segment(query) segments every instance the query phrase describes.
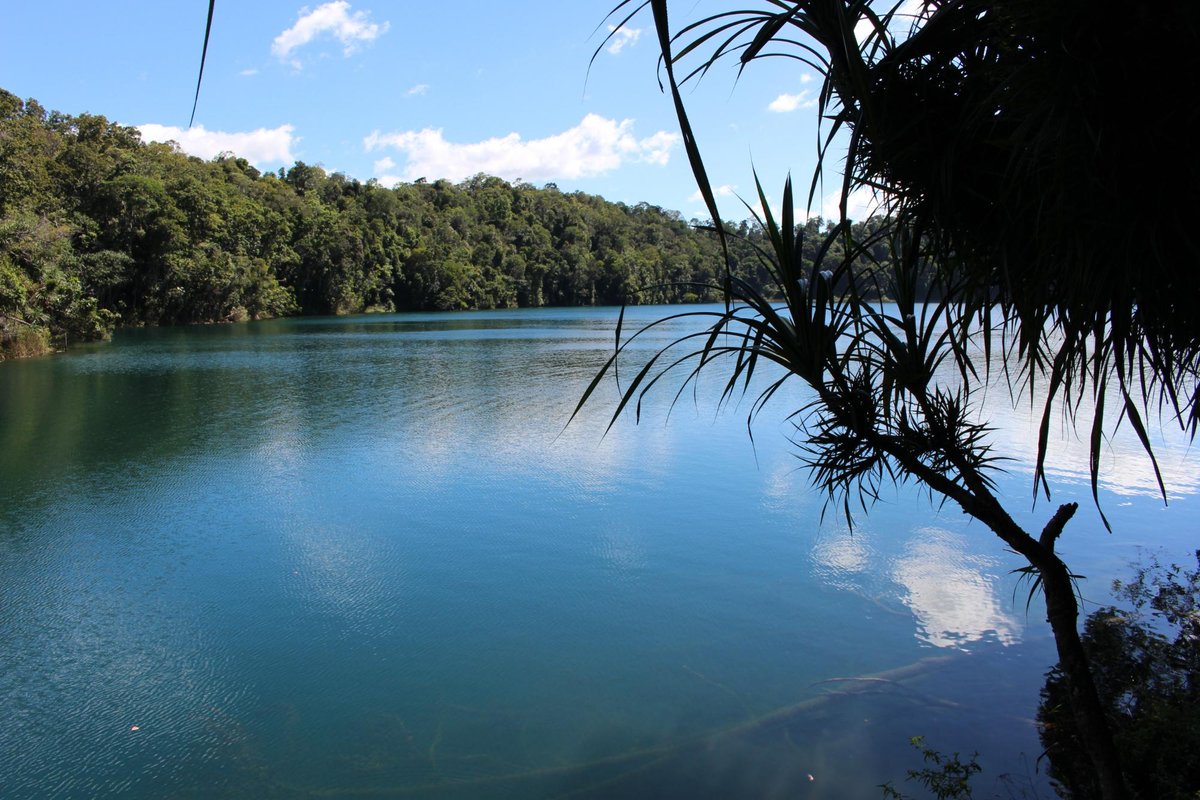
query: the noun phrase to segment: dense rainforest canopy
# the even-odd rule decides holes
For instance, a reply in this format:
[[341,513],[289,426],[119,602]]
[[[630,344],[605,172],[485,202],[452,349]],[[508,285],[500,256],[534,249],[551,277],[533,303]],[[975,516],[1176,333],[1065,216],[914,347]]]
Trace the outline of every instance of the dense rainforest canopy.
[[[480,175],[455,185],[443,180],[384,187],[302,163],[265,174],[232,153],[207,161],[185,155],[172,145],[142,142],[138,131],[93,114],[66,115],[0,90],[0,357],[43,352],[73,342],[104,338],[118,325],[158,325],[375,310],[427,310],[719,300],[724,259],[714,238],[681,219],[679,213],[642,203],[630,206],[593,196]],[[756,226],[741,223],[732,258],[734,273],[757,285],[763,280],[753,246],[762,239]]]

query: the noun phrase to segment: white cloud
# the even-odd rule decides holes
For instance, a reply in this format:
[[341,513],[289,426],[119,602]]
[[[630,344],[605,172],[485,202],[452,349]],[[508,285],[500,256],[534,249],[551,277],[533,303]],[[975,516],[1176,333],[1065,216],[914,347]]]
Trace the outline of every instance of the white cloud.
[[373,164],[375,174],[385,173],[392,169],[396,166],[396,162],[390,157],[385,157],[376,161]]
[[856,24],[854,30],[855,37],[858,44],[862,45],[875,30],[875,24],[870,18],[863,16]]
[[[715,188],[713,192],[716,197],[723,197],[734,196],[736,192],[736,186],[725,184]],[[687,199],[692,202],[699,202],[703,200],[702,193],[698,189]]]
[[361,11],[350,13],[350,4],[344,0],[336,0],[311,9],[304,7],[294,25],[281,33],[274,39],[271,50],[276,57],[299,69],[300,61],[291,57],[294,50],[325,34],[329,34],[343,44],[343,55],[350,56],[361,43],[374,41],[389,29],[389,22],[377,23],[370,22],[368,12]]
[[[854,221],[863,221],[876,214],[885,213],[882,195],[867,187],[861,186],[851,191],[847,204],[847,218]],[[838,220],[840,216],[839,204],[840,196],[840,190],[826,195],[823,199],[820,214],[827,220]]]
[[175,141],[184,153],[206,159],[210,159],[223,152],[232,152],[257,165],[279,163],[288,164],[294,161],[292,149],[300,139],[293,135],[294,126],[287,124],[271,129],[261,128],[253,131],[239,132],[209,131],[199,124],[188,129],[173,126],[166,126],[155,124],[136,125],[145,141],[166,142]]
[[421,83],[422,84],[417,84],[408,89],[405,93],[406,96],[424,95],[427,91],[429,87],[427,84]]
[[481,172],[512,180],[543,181],[589,177],[612,171],[628,163],[666,164],[680,139],[679,135],[662,130],[641,140],[632,133],[633,119],[618,121],[588,113],[578,126],[541,139],[524,140],[517,132],[472,143],[447,142],[441,129],[385,133],[375,131],[363,140],[366,151],[394,148],[408,160],[402,174],[407,181],[419,178],[461,180]]
[[923,24],[925,18],[924,15],[926,10],[924,0],[904,0],[900,5],[894,16],[894,24],[899,24],[902,28],[906,26],[910,28]]
[[252,76],[258,73],[258,68],[248,68],[241,70],[239,74],[243,76]]
[[[860,187],[851,192],[847,206],[847,217],[852,221],[864,221],[873,215],[885,213],[886,209],[881,195],[866,187]],[[836,222],[840,217],[839,203],[840,191],[834,191],[822,197],[820,208],[806,210],[798,205],[803,202],[803,196],[794,199],[793,211],[796,222],[800,224],[809,217],[821,216],[827,221]],[[777,223],[782,219],[782,205],[778,198],[767,194],[768,208]],[[765,218],[764,207],[754,198],[751,207],[761,218]]]
[[[889,26],[889,32],[899,40],[902,41],[924,22],[925,3],[921,0],[904,0],[897,9]],[[856,25],[854,31],[857,42],[861,45],[875,30],[874,23],[868,18],[864,16]]]
[[817,100],[811,96],[811,89],[802,89],[798,94],[781,94],[767,106],[769,110],[781,113],[791,112],[801,108],[810,108],[816,106]]
[[608,28],[611,36],[609,45],[606,49],[609,54],[616,55],[620,54],[625,47],[635,45],[642,33],[642,29],[631,28],[623,26],[619,28],[615,26],[609,25]]

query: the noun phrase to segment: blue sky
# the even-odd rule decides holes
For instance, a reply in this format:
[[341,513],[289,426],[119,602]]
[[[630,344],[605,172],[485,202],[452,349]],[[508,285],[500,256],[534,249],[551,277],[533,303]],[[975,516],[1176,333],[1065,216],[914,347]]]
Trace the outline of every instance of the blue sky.
[[[264,169],[278,169],[299,160],[363,180],[461,179],[480,171],[541,185],[548,182],[629,203],[643,201],[706,218],[684,153],[669,97],[659,91],[656,74],[657,46],[648,14],[632,22],[587,66],[609,30],[604,20],[613,0],[528,0],[440,3],[359,0],[304,4],[293,0],[219,1],[195,125],[187,131],[207,9],[206,0],[124,0],[100,3],[44,0],[9,5],[0,34],[0,87],[66,113],[93,112],[142,129],[144,139],[177,140],[185,151],[205,157],[230,149]],[[688,104],[726,219],[748,216],[732,192],[751,197],[754,167],[775,198],[789,170],[805,189],[815,163],[817,78],[794,63],[777,60],[756,66],[738,81],[732,61],[688,91]],[[714,0],[677,3],[678,24],[724,8]]]

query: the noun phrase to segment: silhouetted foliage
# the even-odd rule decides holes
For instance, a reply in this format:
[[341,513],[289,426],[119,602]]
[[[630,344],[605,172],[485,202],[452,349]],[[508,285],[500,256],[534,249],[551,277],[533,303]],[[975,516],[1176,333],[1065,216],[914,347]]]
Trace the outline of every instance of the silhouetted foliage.
[[[1043,591],[1080,742],[1105,798],[1128,796],[1119,757],[1080,642],[1073,577],[1055,548],[1077,504],[1061,505],[1038,535],[1017,525],[994,492],[987,424],[973,412],[975,394],[986,382],[992,349],[1002,348],[1012,393],[1045,391],[1034,478],[1049,498],[1045,464],[1051,416],[1090,414],[1091,482],[1096,503],[1104,427],[1127,421],[1154,460],[1144,415],[1165,409],[1194,434],[1200,415],[1200,274],[1195,269],[1197,246],[1185,220],[1161,192],[1152,201],[1162,213],[1132,226],[1121,224],[1118,198],[1135,197],[1149,140],[1163,153],[1187,152],[1194,109],[1167,91],[1156,55],[1166,47],[1172,78],[1197,72],[1189,49],[1200,26],[1195,3],[1133,10],[1075,2],[932,0],[915,5],[851,0],[761,0],[672,29],[666,0],[621,0],[610,13],[613,32],[649,8],[661,53],[661,83],[670,95],[700,192],[714,220],[720,215],[680,85],[730,59],[741,71],[762,58],[788,59],[823,76],[817,112],[824,126],[808,200],[809,208],[835,145],[848,140],[838,224],[823,235],[812,267],[799,257],[805,246],[794,225],[789,180],[778,224],[759,190],[769,242],[762,253],[778,297],[726,273],[724,311],[701,315],[710,325],[653,353],[625,385],[615,415],[641,406],[641,397],[677,369],[685,386],[718,362],[733,363],[723,396],[754,391],[753,417],[788,379],[798,378],[814,392],[812,401],[791,415],[815,482],[850,515],[852,499],[868,507],[882,483],[914,480],[978,520],[1027,561],[1034,587]],[[1172,121],[1149,132],[1103,99],[1127,60],[1113,58],[1133,41],[1141,58],[1130,71],[1167,102]],[[868,237],[855,233],[845,213],[855,191],[876,191],[886,213]],[[585,392],[582,404],[646,328],[625,339]],[[763,386],[750,381],[764,362],[783,368]],[[920,285],[935,286],[934,303],[921,303]],[[888,247],[887,261],[872,258],[876,244]],[[876,301],[885,294],[897,300],[893,310]],[[936,373],[942,365],[955,367],[953,379]]]

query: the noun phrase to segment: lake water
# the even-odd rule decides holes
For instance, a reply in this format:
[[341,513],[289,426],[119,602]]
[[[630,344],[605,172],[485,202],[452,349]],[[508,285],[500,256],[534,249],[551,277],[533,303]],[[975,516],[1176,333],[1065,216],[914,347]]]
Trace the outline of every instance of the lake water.
[[[1032,718],[1043,673],[1055,659],[1041,610],[1009,572],[1022,563],[983,528],[907,489],[890,494],[850,531],[809,487],[781,420],[804,396],[780,395],[747,436],[744,407],[714,413],[709,384],[665,414],[672,391],[603,436],[614,391],[563,430],[579,396],[612,347],[616,309],[554,310],[315,319],[119,333],[112,343],[0,368],[0,797],[9,798],[763,797],[872,798],[920,761],[907,739],[918,734],[943,751],[981,752],[980,796],[1049,796]],[[1051,458],[1056,501],[1082,501],[1061,545],[1089,600],[1101,602],[1146,542],[1181,560],[1196,543],[1196,469],[1179,441],[1161,446],[1172,503],[1164,507],[1137,447],[1118,435],[1106,454],[1103,500],[1116,533],[1104,534],[1081,472],[1083,444],[1066,439]],[[1018,460],[1000,486],[1021,520],[1038,530],[1054,506],[1032,503],[1028,465]],[[1034,435],[1025,413],[997,402],[998,446],[1022,458]],[[650,319],[665,309],[633,309],[635,319]]]

